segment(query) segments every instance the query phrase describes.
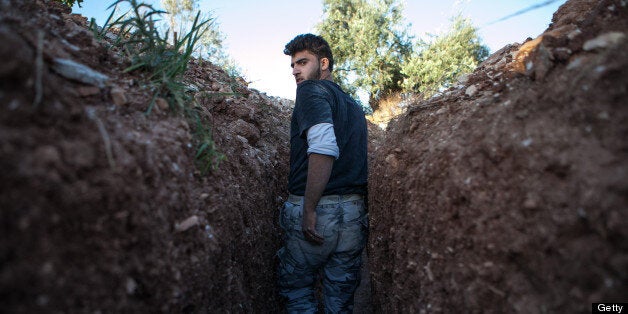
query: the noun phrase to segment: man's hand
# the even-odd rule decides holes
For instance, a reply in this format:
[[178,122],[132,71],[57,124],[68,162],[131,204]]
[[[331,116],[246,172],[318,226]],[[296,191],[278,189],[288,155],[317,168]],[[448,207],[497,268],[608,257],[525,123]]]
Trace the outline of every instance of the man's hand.
[[317,218],[316,209],[318,203],[330,177],[334,160],[333,156],[311,153],[308,158],[308,171],[303,208],[302,230],[306,240],[319,245],[324,243],[324,237],[316,233],[315,227]]
[[320,235],[316,231],[316,225],[317,215],[315,211],[304,211],[303,215],[302,224],[302,229],[305,239],[315,244],[320,245],[324,243],[324,237]]

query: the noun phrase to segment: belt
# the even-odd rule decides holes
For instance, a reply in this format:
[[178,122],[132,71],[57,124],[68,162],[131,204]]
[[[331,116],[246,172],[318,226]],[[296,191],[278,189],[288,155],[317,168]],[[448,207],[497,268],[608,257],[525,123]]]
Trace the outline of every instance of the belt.
[[[317,205],[327,205],[341,203],[351,201],[361,200],[365,197],[360,194],[348,194],[344,195],[328,195],[322,196]],[[289,194],[287,201],[291,203],[298,204],[303,204],[304,196],[300,196],[291,194]]]

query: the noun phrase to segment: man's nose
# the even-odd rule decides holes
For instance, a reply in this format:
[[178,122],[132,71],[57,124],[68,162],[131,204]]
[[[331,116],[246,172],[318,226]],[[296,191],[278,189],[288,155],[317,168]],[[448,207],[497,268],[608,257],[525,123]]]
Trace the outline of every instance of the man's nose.
[[293,67],[292,71],[292,75],[296,75],[300,73],[300,71],[296,66],[294,67]]

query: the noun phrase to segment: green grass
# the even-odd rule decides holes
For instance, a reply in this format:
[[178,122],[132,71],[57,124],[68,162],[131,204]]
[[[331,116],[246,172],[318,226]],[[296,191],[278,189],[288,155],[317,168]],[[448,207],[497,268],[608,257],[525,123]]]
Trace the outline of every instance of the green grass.
[[[89,28],[93,33],[95,38],[100,41],[104,40],[106,33],[111,30],[111,25],[113,16],[116,12],[117,6],[114,4],[107,9],[112,9],[110,14],[104,23],[102,27],[99,28],[96,22],[95,18],[91,18]],[[125,16],[119,16],[113,23],[119,22]]]
[[[141,72],[147,81],[146,87],[154,94],[145,113],[149,115],[154,107],[156,98],[161,97],[167,100],[172,112],[184,114],[189,121],[193,121],[195,142],[197,142],[195,158],[200,169],[204,174],[215,169],[225,156],[217,151],[212,136],[211,129],[203,123],[194,107],[194,98],[186,93],[186,86],[183,82],[183,77],[199,40],[210,24],[211,20],[200,20],[200,10],[197,14],[189,32],[170,41],[168,37],[168,31],[160,32],[157,26],[161,16],[165,11],[157,10],[151,5],[133,0],[118,0],[108,7],[113,10],[103,27],[99,29],[93,20],[90,26],[96,38],[102,39],[109,30],[116,29],[118,34],[113,46],[119,47],[131,63],[123,72]],[[112,21],[116,8],[125,3],[131,7],[128,12]]]
[[[122,17],[111,23],[110,27],[119,29],[118,45],[122,47],[125,54],[131,60],[131,64],[124,72],[141,71],[148,73],[148,78],[153,93],[168,100],[172,110],[179,110],[186,109],[187,102],[184,85],[181,81],[183,75],[194,52],[196,45],[205,31],[210,20],[199,21],[200,10],[197,14],[189,32],[178,38],[174,38],[171,43],[168,37],[169,32],[161,33],[156,26],[160,16],[166,11],[157,10],[151,5],[131,0],[118,0],[112,4],[110,8],[126,2],[132,7],[129,12]],[[154,101],[148,106],[147,113],[152,112]]]
[[195,157],[197,165],[202,174],[206,174],[217,169],[221,161],[225,159],[225,155],[217,151],[215,144],[212,138],[212,132],[210,127],[205,126],[199,118],[196,118],[195,136],[198,140]]

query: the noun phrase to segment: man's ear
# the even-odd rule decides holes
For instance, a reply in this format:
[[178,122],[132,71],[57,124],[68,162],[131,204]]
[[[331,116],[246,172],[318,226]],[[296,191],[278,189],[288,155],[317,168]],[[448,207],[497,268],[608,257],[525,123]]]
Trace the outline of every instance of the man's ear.
[[329,59],[324,57],[325,58],[321,58],[320,61],[321,69],[322,71],[329,70]]

